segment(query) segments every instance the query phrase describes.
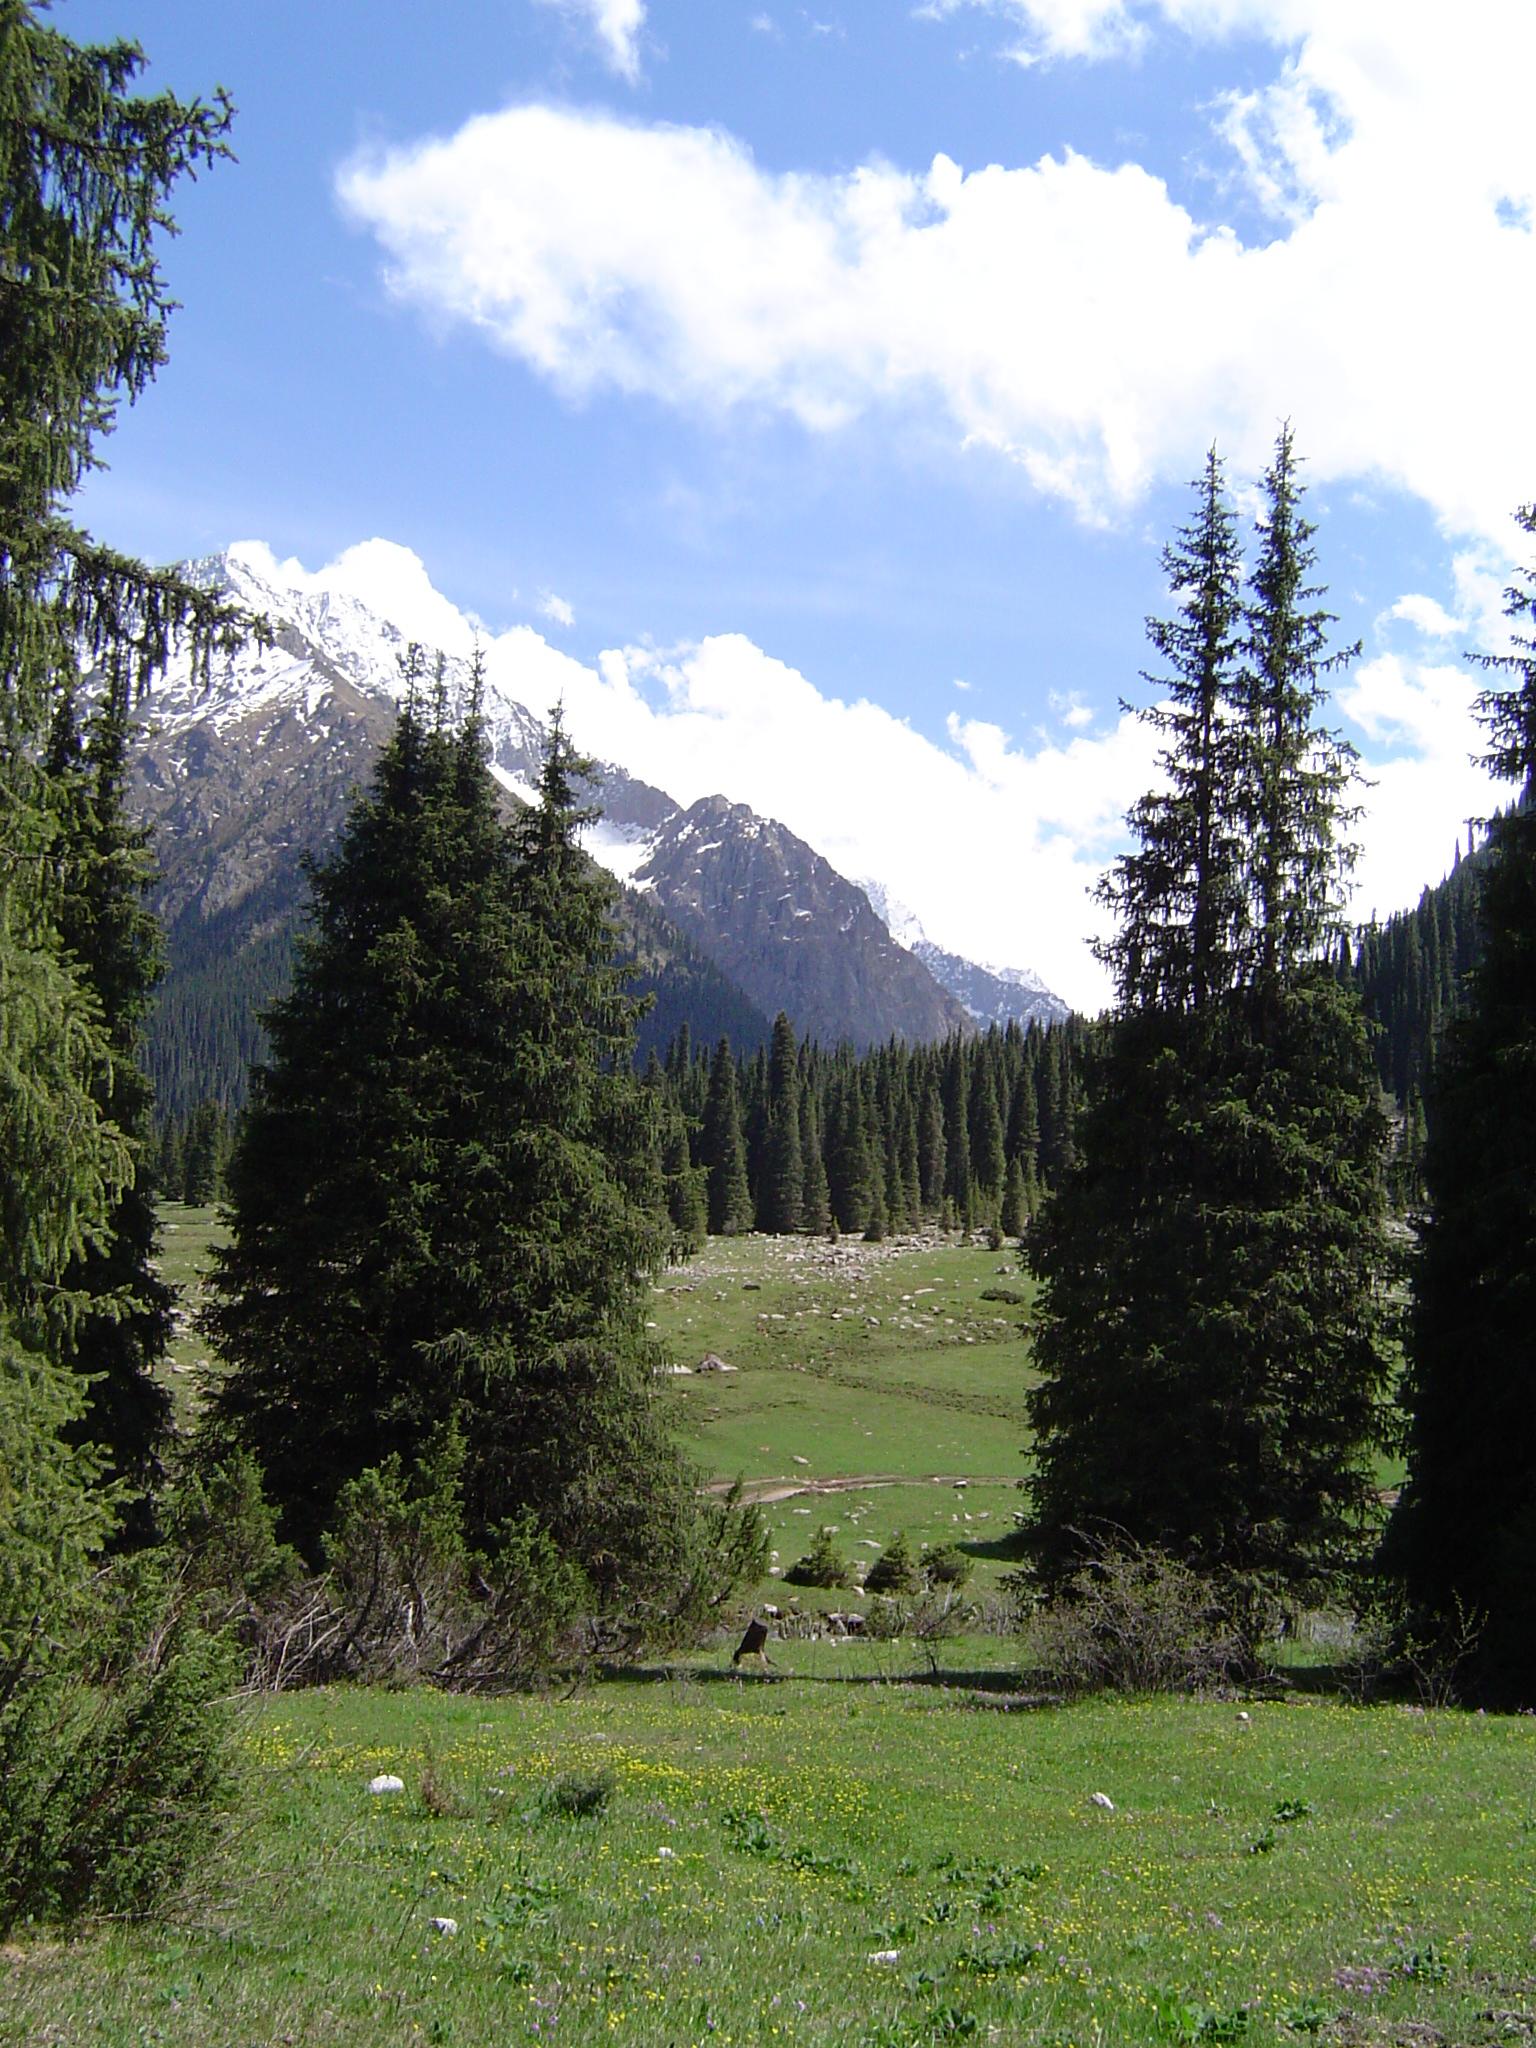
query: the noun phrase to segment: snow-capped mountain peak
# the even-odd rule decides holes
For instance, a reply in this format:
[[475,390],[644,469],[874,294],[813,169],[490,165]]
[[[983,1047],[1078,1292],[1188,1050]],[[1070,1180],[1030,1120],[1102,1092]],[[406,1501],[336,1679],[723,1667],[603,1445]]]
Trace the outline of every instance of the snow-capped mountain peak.
[[861,885],[871,905],[897,943],[909,949],[979,1025],[1062,1021],[1070,1011],[1033,970],[973,961],[950,952],[930,940],[915,913],[888,893],[881,883],[866,878]]

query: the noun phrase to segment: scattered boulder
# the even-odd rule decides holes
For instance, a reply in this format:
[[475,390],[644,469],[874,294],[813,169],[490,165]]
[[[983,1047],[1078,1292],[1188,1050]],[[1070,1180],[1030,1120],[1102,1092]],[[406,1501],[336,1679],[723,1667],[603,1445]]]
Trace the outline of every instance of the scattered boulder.
[[705,1355],[694,1370],[700,1374],[734,1373],[739,1369],[729,1364],[716,1354],[710,1353]]
[[379,1795],[400,1793],[405,1790],[404,1780],[396,1775],[385,1773],[377,1775],[369,1781],[367,1789],[371,1795]]
[[457,1936],[459,1929],[458,1922],[453,1918],[445,1916],[434,1916],[430,1923],[434,1932],[443,1937]]
[[1091,1803],[1103,1810],[1110,1812],[1115,1810],[1114,1803],[1110,1797],[1101,1791],[1095,1791],[1091,1796]]

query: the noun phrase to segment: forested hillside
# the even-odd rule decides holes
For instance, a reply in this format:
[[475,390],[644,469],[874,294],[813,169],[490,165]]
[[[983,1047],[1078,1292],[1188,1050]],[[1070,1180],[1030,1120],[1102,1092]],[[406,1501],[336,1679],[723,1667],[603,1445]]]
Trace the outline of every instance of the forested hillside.
[[[183,1123],[201,1103],[213,1102],[229,1117],[245,1106],[250,1065],[266,1056],[260,1015],[290,987],[303,891],[302,873],[293,867],[277,874],[251,896],[205,919],[190,910],[170,926],[167,937],[170,968],[150,1016],[144,1052],[161,1122]],[[768,1040],[770,1022],[701,949],[640,895],[626,891],[620,906],[621,951],[634,967],[633,993],[650,1001],[637,1029],[638,1056],[662,1051],[685,1024],[700,1036],[728,1035],[734,1045],[749,1053]]]
[[1425,889],[1416,906],[1360,931],[1351,961],[1367,1017],[1378,1028],[1374,1043],[1382,1084],[1403,1104],[1424,1087],[1428,1062],[1444,1022],[1459,1004],[1461,988],[1477,954],[1477,890],[1484,863],[1479,854],[1459,855],[1451,872],[1440,884]]

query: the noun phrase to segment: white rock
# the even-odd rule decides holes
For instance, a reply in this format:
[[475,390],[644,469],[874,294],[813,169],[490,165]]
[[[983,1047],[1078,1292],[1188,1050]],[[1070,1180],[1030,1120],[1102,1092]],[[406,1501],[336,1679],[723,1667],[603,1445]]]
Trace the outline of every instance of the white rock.
[[1095,1791],[1091,1796],[1091,1803],[1104,1810],[1111,1812],[1115,1810],[1114,1803],[1110,1797],[1101,1791]]
[[455,1919],[444,1916],[434,1916],[430,1923],[433,1930],[441,1936],[446,1937],[456,1936],[459,1930],[458,1923]]
[[666,1846],[660,1846],[657,1851],[657,1855],[659,1859],[670,1860],[675,1860],[676,1851]]
[[404,1780],[394,1774],[380,1774],[370,1780],[367,1788],[370,1794],[375,1795],[398,1793],[405,1790]]
[[1238,1711],[1236,1718],[1240,1724],[1251,1724],[1251,1715],[1246,1711]]
[[897,1949],[887,1949],[870,1953],[867,1959],[870,1963],[883,1966],[892,1966],[899,1962],[901,1951]]

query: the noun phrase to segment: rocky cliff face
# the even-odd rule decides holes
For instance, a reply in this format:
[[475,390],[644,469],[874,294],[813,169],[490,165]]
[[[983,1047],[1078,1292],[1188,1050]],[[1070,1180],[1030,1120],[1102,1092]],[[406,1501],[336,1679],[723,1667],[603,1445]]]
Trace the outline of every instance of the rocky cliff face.
[[655,835],[648,856],[635,872],[635,883],[763,1009],[787,1011],[800,1033],[830,1044],[847,1037],[862,1049],[892,1037],[923,1042],[975,1028],[966,1013],[913,955],[893,940],[863,892],[785,827],[714,795],[673,816]]

